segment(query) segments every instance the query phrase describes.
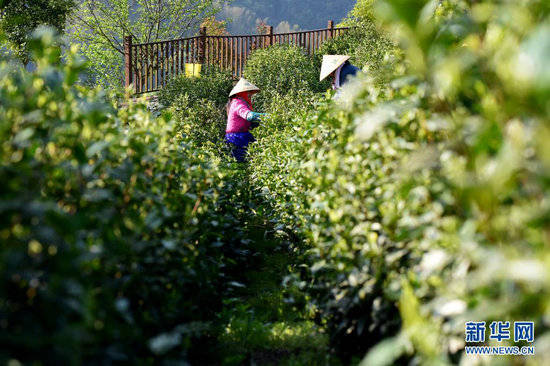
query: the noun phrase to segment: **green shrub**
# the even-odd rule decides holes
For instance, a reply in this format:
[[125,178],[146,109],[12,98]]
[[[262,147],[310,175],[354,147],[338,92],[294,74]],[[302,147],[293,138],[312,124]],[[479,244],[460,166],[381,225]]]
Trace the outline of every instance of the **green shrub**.
[[244,72],[244,77],[251,82],[258,86],[262,91],[254,97],[254,103],[258,110],[265,110],[271,100],[281,95],[285,95],[289,93],[297,93],[303,90],[318,92],[322,92],[329,88],[330,83],[326,81],[321,83],[319,82],[320,64],[313,59],[306,55],[303,49],[299,47],[284,45],[279,45],[268,48],[256,50],[251,55],[247,61]]
[[0,2],[0,10],[2,13],[0,20],[0,31],[10,43],[5,45],[17,54],[24,63],[30,62],[27,46],[26,46],[33,31],[36,27],[46,26],[55,27],[59,32],[63,32],[67,23],[67,16],[73,11],[76,6],[75,1],[71,0],[52,0],[44,1],[38,0],[31,2],[17,0],[13,1],[4,1]]
[[[548,7],[537,1],[527,4],[483,2],[405,2],[387,0],[378,8],[390,31],[396,30],[408,59],[397,70],[409,70],[408,75],[380,85],[367,75],[346,87],[336,103],[323,102],[311,110],[311,103],[292,111],[274,108],[251,153],[252,177],[260,195],[271,202],[282,221],[307,237],[310,249],[309,274],[301,279],[311,281],[309,291],[328,324],[332,343],[345,358],[366,353],[375,342],[382,342],[370,352],[364,364],[392,365],[411,362],[421,364],[451,364],[472,362],[464,353],[465,321],[534,321],[538,355],[531,359],[513,356],[497,362],[547,364],[549,326],[545,320],[550,290],[548,263],[550,243],[548,233],[549,152],[548,93],[550,86],[543,44],[548,45]],[[522,61],[529,61],[529,72]],[[288,115],[299,116],[289,122]]]
[[177,124],[177,130],[187,136],[200,147],[209,142],[216,144],[220,144],[224,138],[226,123],[226,115],[225,108],[217,106],[212,100],[206,99],[199,100],[192,103],[188,95],[185,94],[178,97],[175,101],[172,108]]
[[178,132],[176,123],[165,118],[151,119],[144,106],[130,103],[128,107],[117,107],[109,102],[101,90],[90,90],[74,86],[85,64],[71,52],[63,64],[59,65],[60,48],[50,46],[55,38],[52,33],[44,32],[28,46],[34,50],[38,68],[31,73],[4,61],[0,66],[0,180],[0,330],[0,363],[11,359],[30,364],[108,364],[112,363],[151,364],[163,360],[186,360],[190,349],[197,350],[197,339],[205,334],[227,290],[233,263],[239,264],[239,242],[237,205],[231,202],[243,189],[237,184],[223,185],[224,173],[218,170],[217,160]]
[[189,103],[194,104],[202,100],[206,99],[210,100],[220,107],[226,104],[228,99],[229,94],[233,86],[233,82],[231,73],[226,71],[222,71],[214,67],[204,69],[200,77],[187,77],[184,75],[179,75],[170,80],[165,87],[160,90],[159,95],[159,102],[166,107],[172,106],[177,99],[182,95],[187,94],[189,98]]

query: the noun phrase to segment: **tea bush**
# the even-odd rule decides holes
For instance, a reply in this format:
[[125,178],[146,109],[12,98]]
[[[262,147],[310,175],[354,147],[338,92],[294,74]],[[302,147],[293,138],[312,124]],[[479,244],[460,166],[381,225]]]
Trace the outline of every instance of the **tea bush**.
[[278,96],[292,93],[296,93],[302,90],[307,90],[315,92],[322,92],[329,88],[330,84],[329,81],[319,82],[319,76],[320,62],[307,56],[302,48],[294,46],[282,45],[277,45],[264,49],[260,49],[253,52],[247,61],[244,71],[244,77],[251,82],[258,86],[262,91],[254,97],[255,107],[259,110],[265,111],[270,101]]
[[[189,359],[189,350],[198,351],[197,340],[208,334],[209,324],[221,306],[221,300],[230,288],[233,266],[243,262],[243,251],[236,245],[243,237],[237,226],[239,205],[231,201],[242,198],[239,173],[219,170],[219,158],[210,154],[208,149],[200,149],[179,132],[175,122],[163,117],[153,120],[143,105],[130,103],[128,107],[112,105],[102,91],[81,88],[74,85],[85,64],[71,52],[60,66],[61,49],[51,45],[55,38],[52,32],[44,31],[29,46],[34,52],[37,68],[31,73],[7,61],[2,61],[0,84],[0,176],[2,183],[0,196],[0,363],[15,359],[25,363],[52,364],[107,364],[115,362],[149,364],[161,361]],[[233,174],[234,184],[223,183],[227,174]]]
[[186,93],[176,99],[172,108],[177,125],[177,130],[193,141],[199,148],[208,142],[218,145],[222,142],[225,133],[226,121],[226,115],[225,108],[217,106],[214,102],[208,99],[201,99],[193,103]]
[[220,107],[226,104],[229,94],[233,86],[233,82],[231,73],[214,67],[203,69],[200,77],[187,77],[182,74],[171,79],[159,92],[159,102],[166,107],[172,106],[178,98],[184,95],[188,95],[189,103],[193,105],[205,99],[212,101],[215,105]]
[[396,46],[392,40],[381,32],[371,18],[353,18],[346,21],[343,25],[353,27],[342,35],[329,40],[321,45],[317,55],[320,61],[322,55],[331,54],[343,54],[351,56],[350,62],[361,69],[379,83],[387,82],[397,72],[396,68],[400,66],[400,62],[402,57],[400,49]]
[[549,95],[550,87],[545,58],[548,42],[549,6],[540,0],[519,4],[512,2],[421,1],[408,4],[392,0],[376,2],[376,14],[390,33],[394,32],[408,59],[396,67],[396,74],[407,73],[384,85],[367,76],[348,85],[337,102],[323,102],[294,109],[274,108],[251,153],[254,180],[259,194],[274,202],[275,211],[285,218],[284,223],[306,236],[311,247],[309,273],[303,279],[312,280],[309,290],[328,325],[333,345],[345,356],[364,354],[373,343],[383,341],[369,353],[363,364],[391,365],[404,362],[419,364],[449,364],[469,361],[463,353],[466,320],[485,321],[535,321],[537,356],[529,359],[515,356],[506,361],[530,364],[548,364],[548,325],[545,318],[550,288],[548,272],[548,177]]

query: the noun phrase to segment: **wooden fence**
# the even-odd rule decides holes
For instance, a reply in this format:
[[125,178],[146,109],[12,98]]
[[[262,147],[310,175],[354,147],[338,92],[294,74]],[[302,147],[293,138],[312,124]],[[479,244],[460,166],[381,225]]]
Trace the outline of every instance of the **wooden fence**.
[[341,34],[350,28],[334,28],[334,21],[329,21],[328,28],[316,30],[274,34],[273,27],[268,27],[268,34],[258,35],[224,36],[207,36],[207,28],[201,28],[199,36],[180,39],[147,43],[132,43],[132,37],[124,37],[124,65],[125,69],[124,80],[125,87],[132,86],[136,94],[158,91],[162,87],[166,85],[167,81],[174,76],[185,72],[186,65],[201,65],[204,73],[210,65],[226,70],[230,70],[236,79],[241,76],[248,57],[253,50],[276,44],[293,44],[304,48],[308,54],[313,55],[325,41]]

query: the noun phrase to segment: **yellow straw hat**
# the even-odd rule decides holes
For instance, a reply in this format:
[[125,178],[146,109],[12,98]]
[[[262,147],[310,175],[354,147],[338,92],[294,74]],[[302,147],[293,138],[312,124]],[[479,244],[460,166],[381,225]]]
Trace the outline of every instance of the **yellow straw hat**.
[[335,71],[343,64],[350,59],[350,56],[342,55],[324,55],[321,69],[320,80],[321,81],[323,80]]
[[260,90],[259,88],[243,78],[242,77],[232,90],[229,95],[229,97],[230,97],[239,93],[244,92],[259,92]]

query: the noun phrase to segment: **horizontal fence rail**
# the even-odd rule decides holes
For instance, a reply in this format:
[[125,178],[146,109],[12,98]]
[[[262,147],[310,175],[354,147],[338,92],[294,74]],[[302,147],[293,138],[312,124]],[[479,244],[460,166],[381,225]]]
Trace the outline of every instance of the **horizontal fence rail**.
[[126,88],[132,86],[136,94],[158,91],[173,77],[186,72],[186,66],[192,69],[201,65],[202,72],[206,72],[210,66],[231,71],[235,78],[242,76],[245,64],[251,52],[257,49],[264,48],[274,45],[294,45],[304,48],[309,55],[313,55],[325,41],[342,34],[349,29],[345,27],[335,28],[333,21],[329,21],[328,28],[315,30],[273,34],[273,27],[268,27],[268,34],[254,35],[226,36],[208,36],[206,28],[201,28],[200,35],[195,37],[147,43],[132,43],[132,37],[124,37],[124,65],[125,69],[124,82]]

